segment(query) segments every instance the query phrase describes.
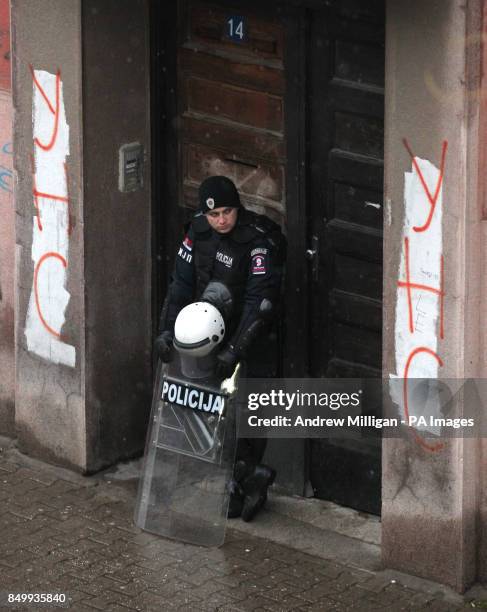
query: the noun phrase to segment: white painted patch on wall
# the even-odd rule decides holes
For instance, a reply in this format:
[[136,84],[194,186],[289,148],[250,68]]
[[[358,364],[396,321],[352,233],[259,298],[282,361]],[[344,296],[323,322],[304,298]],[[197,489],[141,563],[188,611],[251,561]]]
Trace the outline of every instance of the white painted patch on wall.
[[[401,257],[398,277],[400,281],[406,282],[406,253],[405,238],[409,243],[409,276],[410,282],[440,289],[441,282],[442,230],[442,186],[438,195],[434,212],[429,227],[423,232],[414,231],[413,227],[423,227],[431,209],[431,205],[417,172],[413,169],[405,174],[404,204],[405,208],[405,218],[401,241]],[[391,395],[404,414],[402,381],[408,359],[416,348],[425,347],[438,354],[438,342],[440,319],[440,297],[432,292],[411,288],[412,317],[414,332],[410,331],[410,317],[407,288],[397,287],[395,327],[395,374],[391,374],[391,379],[399,378],[396,384],[391,384]],[[438,378],[439,363],[432,354],[422,353],[412,359],[409,369],[408,378]],[[440,172],[430,161],[415,157],[416,161],[427,185],[432,192],[439,181]],[[409,400],[409,416],[424,416],[424,406]],[[428,413],[440,417],[439,405],[429,402]],[[423,429],[437,433],[437,429],[429,426]]]
[[69,244],[69,212],[66,159],[69,154],[69,128],[66,118],[62,83],[60,76],[36,69],[33,73],[33,134],[34,138],[33,177],[33,202],[37,213],[33,217],[33,229],[32,256],[34,273],[33,283],[26,320],[25,333],[28,350],[52,362],[74,367],[76,358],[75,348],[62,340],[61,331],[65,321],[65,313],[70,297],[66,288]]

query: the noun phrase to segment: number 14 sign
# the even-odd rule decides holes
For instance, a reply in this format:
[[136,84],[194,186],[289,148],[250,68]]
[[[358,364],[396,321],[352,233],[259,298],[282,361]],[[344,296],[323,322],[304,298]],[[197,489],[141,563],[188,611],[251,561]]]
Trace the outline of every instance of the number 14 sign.
[[226,25],[226,36],[232,40],[236,42],[243,42],[246,40],[247,26],[246,22],[244,18],[240,16],[233,15],[227,20]]

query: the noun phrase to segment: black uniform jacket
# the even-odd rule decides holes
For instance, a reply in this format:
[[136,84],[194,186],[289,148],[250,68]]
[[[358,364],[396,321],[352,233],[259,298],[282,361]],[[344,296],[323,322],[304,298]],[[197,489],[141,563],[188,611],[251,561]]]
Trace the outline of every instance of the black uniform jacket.
[[269,299],[276,308],[279,297],[281,280],[285,256],[285,240],[278,225],[267,217],[242,208],[238,214],[237,222],[233,230],[227,234],[220,234],[212,229],[204,215],[198,212],[190,224],[184,239],[178,251],[165,309],[161,317],[161,330],[173,330],[176,316],[184,306],[199,299],[210,281],[219,281],[225,284],[232,294],[233,304],[231,315],[226,321],[227,332],[225,340],[234,346],[249,327],[259,317],[259,306],[264,298]]

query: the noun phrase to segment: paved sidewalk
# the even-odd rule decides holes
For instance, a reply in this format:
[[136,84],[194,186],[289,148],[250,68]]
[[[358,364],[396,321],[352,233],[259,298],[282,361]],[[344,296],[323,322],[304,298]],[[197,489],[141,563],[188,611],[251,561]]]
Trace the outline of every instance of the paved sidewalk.
[[[442,587],[389,572],[364,571],[336,562],[313,556],[250,534],[230,529],[224,546],[219,549],[204,549],[167,540],[145,533],[134,527],[132,520],[134,501],[133,492],[97,477],[86,478],[22,456],[13,448],[4,448],[0,452],[0,589],[4,602],[7,593],[65,593],[71,609],[77,612],[142,610],[147,611],[276,611],[380,611],[422,610],[445,612],[487,607],[479,592],[475,604],[469,602],[473,595],[463,598]],[[60,609],[31,603],[31,607],[0,607],[19,610]]]

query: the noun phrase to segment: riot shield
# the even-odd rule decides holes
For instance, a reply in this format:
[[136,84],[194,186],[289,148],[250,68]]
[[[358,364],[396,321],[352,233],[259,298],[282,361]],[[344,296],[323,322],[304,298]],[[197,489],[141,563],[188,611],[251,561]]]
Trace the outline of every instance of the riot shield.
[[236,446],[234,392],[222,390],[220,384],[216,379],[192,380],[182,375],[179,355],[170,365],[159,362],[157,373],[142,474],[139,483],[135,515],[135,525],[149,532],[194,544],[209,546],[220,546],[224,541],[229,499],[228,483],[232,475]]

